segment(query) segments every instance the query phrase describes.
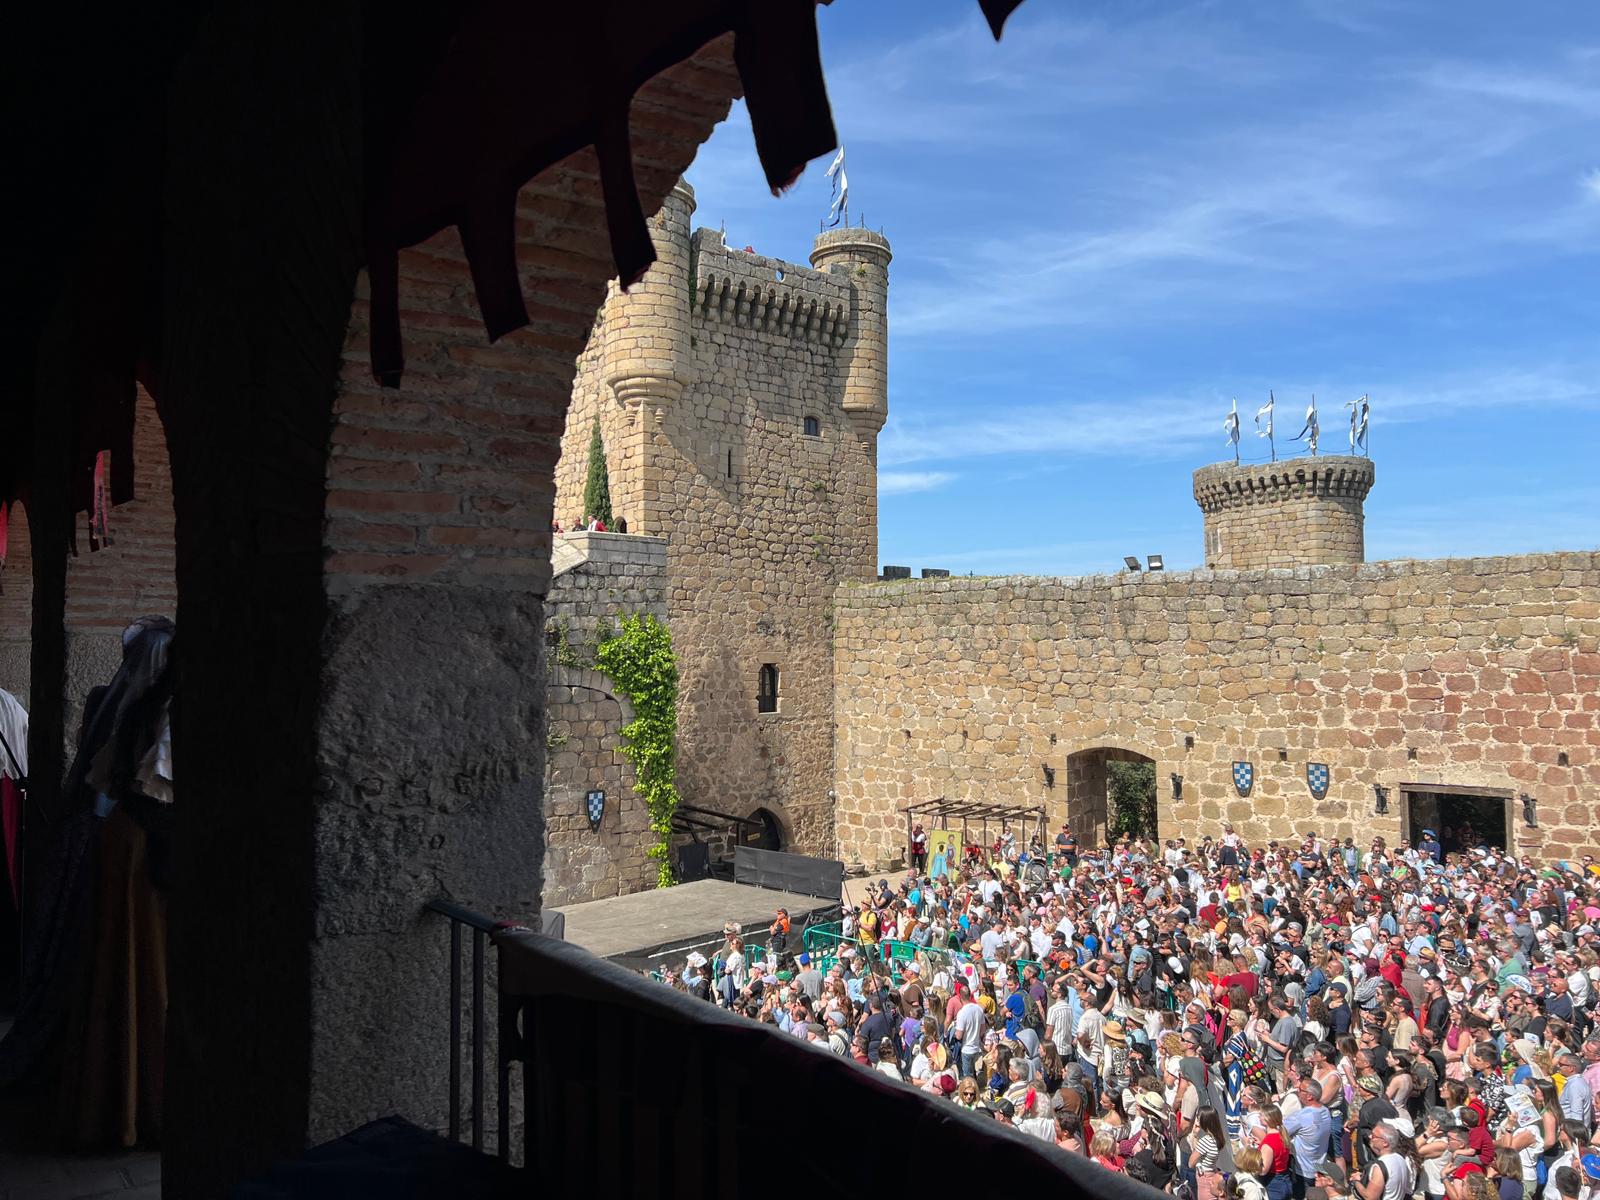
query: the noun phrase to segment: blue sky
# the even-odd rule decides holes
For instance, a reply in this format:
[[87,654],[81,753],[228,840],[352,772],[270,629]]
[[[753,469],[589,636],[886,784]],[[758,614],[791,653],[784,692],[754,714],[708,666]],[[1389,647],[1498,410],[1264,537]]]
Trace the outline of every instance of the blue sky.
[[[1163,553],[1170,570],[1200,565],[1202,524],[1189,487],[1193,468],[1229,457],[1221,424],[1235,395],[1245,416],[1244,459],[1267,459],[1249,416],[1275,390],[1281,435],[1295,432],[1313,392],[1322,411],[1324,452],[1346,448],[1344,401],[1370,393],[1378,480],[1367,506],[1368,558],[1473,555],[1600,547],[1600,4],[1381,0],[1230,0],[1208,4],[1027,0],[996,46],[970,0],[845,0],[818,11],[831,97],[848,158],[852,211],[892,239],[890,420],[880,439],[880,561],[956,572],[1077,574],[1117,569],[1124,554]],[[741,105],[688,172],[700,198],[696,224],[726,224],[729,241],[803,263],[829,199],[820,161],[780,200],[766,194]]]

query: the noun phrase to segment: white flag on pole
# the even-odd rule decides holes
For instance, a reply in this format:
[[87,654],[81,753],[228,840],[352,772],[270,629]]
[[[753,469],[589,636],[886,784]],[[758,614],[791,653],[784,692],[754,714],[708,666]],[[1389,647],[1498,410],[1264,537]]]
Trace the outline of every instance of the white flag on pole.
[[1225,430],[1227,434],[1227,443],[1233,447],[1237,462],[1239,454],[1240,422],[1236,397],[1233,401],[1232,411],[1225,419]]
[[1318,451],[1318,441],[1320,430],[1314,395],[1306,413],[1305,425],[1295,439],[1305,441],[1312,455],[1316,455]]
[[829,213],[829,226],[833,227],[839,225],[841,218],[848,222],[848,182],[845,166],[845,149],[842,143],[835,157],[826,172],[826,177],[832,180],[832,202]]
[[1370,415],[1369,397],[1365,394],[1356,400],[1347,403],[1346,407],[1351,409],[1349,437],[1351,452],[1355,453],[1358,449],[1366,450]]
[[[1276,399],[1269,394],[1269,402],[1258,410],[1255,416],[1258,437],[1273,438],[1273,413]],[[1263,427],[1263,416],[1266,420]]]

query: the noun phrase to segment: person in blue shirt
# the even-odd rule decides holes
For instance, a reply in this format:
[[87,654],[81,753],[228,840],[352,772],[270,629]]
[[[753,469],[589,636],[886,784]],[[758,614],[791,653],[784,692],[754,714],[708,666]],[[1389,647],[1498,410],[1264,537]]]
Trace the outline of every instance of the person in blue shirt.
[[1022,980],[1014,974],[1011,981],[1011,989],[1005,1001],[1006,1020],[1005,1033],[1008,1038],[1014,1038],[1022,1026],[1028,999],[1022,988]]
[[1442,864],[1443,858],[1442,846],[1435,831],[1428,829],[1424,829],[1417,846],[1417,850],[1433,860],[1434,864]]
[[1312,1079],[1302,1078],[1296,1083],[1295,1090],[1303,1107],[1283,1120],[1283,1132],[1291,1141],[1291,1174],[1292,1195],[1298,1200],[1302,1199],[1313,1182],[1318,1166],[1326,1156],[1332,1129],[1332,1118],[1321,1098],[1322,1086]]

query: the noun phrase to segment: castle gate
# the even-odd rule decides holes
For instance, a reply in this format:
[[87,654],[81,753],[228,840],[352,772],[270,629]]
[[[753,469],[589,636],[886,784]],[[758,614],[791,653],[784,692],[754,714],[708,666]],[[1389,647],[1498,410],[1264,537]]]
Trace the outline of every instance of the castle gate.
[[1116,769],[1110,764],[1149,764],[1152,786],[1141,812],[1141,818],[1136,832],[1145,836],[1156,836],[1154,780],[1154,760],[1137,752],[1117,747],[1096,747],[1071,754],[1067,760],[1067,821],[1084,848],[1104,846],[1107,842],[1116,807],[1113,797]]

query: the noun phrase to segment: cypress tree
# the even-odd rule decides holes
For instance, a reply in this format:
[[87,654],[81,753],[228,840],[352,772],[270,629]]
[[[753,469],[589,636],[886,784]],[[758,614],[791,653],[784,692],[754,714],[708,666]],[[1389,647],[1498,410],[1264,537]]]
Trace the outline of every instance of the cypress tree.
[[594,420],[588,458],[584,503],[585,511],[589,517],[600,519],[609,530],[613,524],[608,472],[604,446],[598,414]]

